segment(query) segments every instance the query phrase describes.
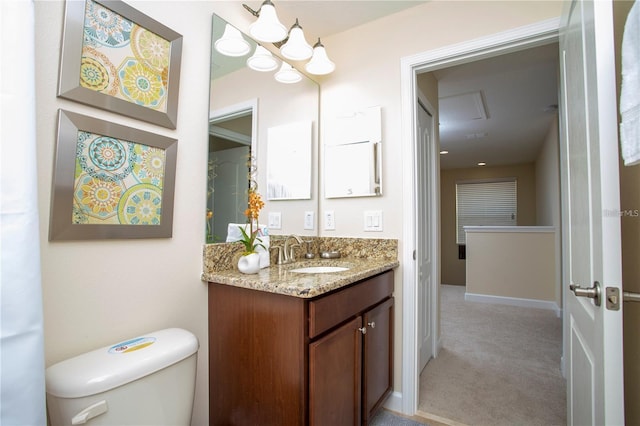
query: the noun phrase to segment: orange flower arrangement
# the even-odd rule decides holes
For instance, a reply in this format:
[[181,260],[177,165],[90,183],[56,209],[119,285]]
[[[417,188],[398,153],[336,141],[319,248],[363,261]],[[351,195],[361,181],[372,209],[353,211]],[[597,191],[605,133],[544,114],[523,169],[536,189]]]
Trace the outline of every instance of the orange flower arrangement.
[[249,228],[249,234],[245,231],[244,227],[239,227],[243,237],[240,241],[244,244],[245,248],[244,256],[256,252],[256,247],[260,246],[264,248],[264,246],[261,239],[257,237],[259,230],[254,228],[254,222],[257,228],[259,213],[264,206],[264,202],[262,200],[260,195],[254,187],[249,189],[248,196],[248,207],[245,211],[250,227]]
[[213,241],[213,236],[211,230],[211,220],[213,217],[213,211],[207,208],[206,213],[206,217],[207,243],[211,243],[215,241]]

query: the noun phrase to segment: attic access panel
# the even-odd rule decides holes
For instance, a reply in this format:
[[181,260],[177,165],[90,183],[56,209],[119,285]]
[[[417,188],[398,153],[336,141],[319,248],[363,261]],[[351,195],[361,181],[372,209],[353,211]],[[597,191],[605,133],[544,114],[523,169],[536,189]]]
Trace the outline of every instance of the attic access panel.
[[486,120],[488,117],[482,93],[478,91],[445,97],[439,99],[439,103],[440,123],[464,122],[478,120]]

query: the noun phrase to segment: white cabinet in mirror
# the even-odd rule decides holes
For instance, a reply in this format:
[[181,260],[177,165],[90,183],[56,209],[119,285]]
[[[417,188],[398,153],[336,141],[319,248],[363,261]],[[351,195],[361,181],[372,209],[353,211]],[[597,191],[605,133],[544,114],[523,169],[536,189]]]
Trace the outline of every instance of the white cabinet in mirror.
[[267,200],[276,200],[311,199],[311,175],[310,171],[312,166],[312,128],[313,124],[310,120],[293,123],[268,128],[267,155]]
[[382,195],[382,180],[381,167],[382,153],[381,120],[381,106],[375,106],[356,111],[348,112],[339,114],[327,124],[327,135],[324,146],[324,185],[326,198],[335,198],[377,196]]

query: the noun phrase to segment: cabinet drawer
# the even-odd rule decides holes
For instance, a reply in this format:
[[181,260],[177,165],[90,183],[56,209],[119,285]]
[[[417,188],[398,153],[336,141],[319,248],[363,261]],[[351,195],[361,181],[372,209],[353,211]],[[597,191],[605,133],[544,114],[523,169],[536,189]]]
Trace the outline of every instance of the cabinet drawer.
[[334,293],[309,302],[309,337],[313,338],[346,320],[362,312],[368,308],[390,296],[393,291],[394,282],[393,271],[388,271]]

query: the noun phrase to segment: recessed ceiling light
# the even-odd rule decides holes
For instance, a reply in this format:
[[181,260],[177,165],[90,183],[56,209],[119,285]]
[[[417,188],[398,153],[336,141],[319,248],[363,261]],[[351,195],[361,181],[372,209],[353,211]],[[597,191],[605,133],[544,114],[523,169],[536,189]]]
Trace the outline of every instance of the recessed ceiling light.
[[486,166],[486,162],[478,162],[477,165],[480,166]]
[[444,155],[449,153],[450,152],[446,150],[442,150],[441,149],[440,154]]

